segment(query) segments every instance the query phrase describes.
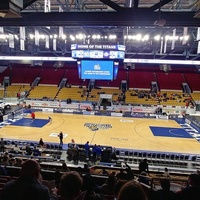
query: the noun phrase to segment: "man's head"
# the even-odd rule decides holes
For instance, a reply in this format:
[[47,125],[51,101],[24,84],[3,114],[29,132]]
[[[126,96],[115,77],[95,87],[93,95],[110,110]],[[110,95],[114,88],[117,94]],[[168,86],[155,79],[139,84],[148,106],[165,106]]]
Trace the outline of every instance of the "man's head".
[[71,172],[67,172],[62,175],[60,183],[60,193],[63,199],[72,199],[78,195],[79,195],[83,182],[83,180],[79,173],[75,171],[69,171]]
[[188,181],[190,186],[195,187],[199,187],[200,185],[200,176],[197,174],[190,174],[189,177]]
[[34,178],[38,179],[41,175],[40,174],[40,170],[41,170],[40,166],[38,162],[34,160],[29,160],[25,161],[22,165],[21,174],[21,176],[26,177]]

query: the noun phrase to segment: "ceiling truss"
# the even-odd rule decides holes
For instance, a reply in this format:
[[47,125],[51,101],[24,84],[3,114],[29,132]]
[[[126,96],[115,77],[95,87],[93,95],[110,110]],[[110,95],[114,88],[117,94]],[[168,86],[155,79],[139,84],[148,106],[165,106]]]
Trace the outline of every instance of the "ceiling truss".
[[[64,33],[68,35],[82,33],[88,36],[95,34],[105,35],[114,34],[118,37],[116,41],[102,40],[94,41],[87,38],[81,41],[74,41],[77,43],[100,43],[115,44],[117,43],[126,45],[126,57],[135,58],[157,58],[161,59],[172,58],[195,60],[199,60],[200,56],[197,52],[198,44],[197,32],[200,25],[200,20],[197,15],[200,9],[200,0],[112,0],[50,0],[51,6],[50,12],[44,12],[44,0],[23,0],[23,9],[21,9],[20,18],[0,18],[0,27],[3,27],[4,33],[20,35],[19,27],[25,27],[26,31],[25,50],[20,50],[20,41],[15,41],[15,48],[9,48],[8,41],[0,40],[0,55],[43,55],[70,56],[70,41],[66,40],[56,39],[57,45],[56,51],[52,49],[52,42],[50,39],[50,46],[47,50],[43,41],[40,41],[40,46],[35,46],[34,41],[29,38],[30,33],[34,34],[36,29],[42,34],[49,35],[58,34],[59,27],[63,27]],[[157,42],[152,39],[158,32],[164,37],[168,34],[172,34],[175,28],[177,36],[182,36],[184,31],[184,27],[187,27],[189,38],[187,44],[176,40],[174,49],[170,41],[168,41],[165,51],[161,51],[161,42]],[[127,35],[140,33],[150,35],[150,40],[146,42],[129,41],[124,39]]]

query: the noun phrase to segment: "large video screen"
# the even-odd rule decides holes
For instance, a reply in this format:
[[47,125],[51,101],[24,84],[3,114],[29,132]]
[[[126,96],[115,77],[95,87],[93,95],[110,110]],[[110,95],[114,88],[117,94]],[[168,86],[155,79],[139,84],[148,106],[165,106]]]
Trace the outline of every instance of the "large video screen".
[[114,76],[114,61],[106,60],[82,60],[80,64],[80,78],[83,79],[87,79],[104,80],[113,80]]

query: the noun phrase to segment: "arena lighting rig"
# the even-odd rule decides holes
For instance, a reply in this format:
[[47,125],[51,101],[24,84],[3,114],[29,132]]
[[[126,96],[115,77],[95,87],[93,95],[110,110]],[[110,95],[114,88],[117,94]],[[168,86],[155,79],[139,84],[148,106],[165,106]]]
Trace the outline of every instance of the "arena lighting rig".
[[[180,65],[181,62],[181,65],[200,65],[200,61],[192,60],[179,60],[157,59],[134,59],[126,58],[122,61],[125,63],[136,63],[153,64],[169,64]],[[15,61],[23,60],[26,61],[56,61],[73,62],[77,62],[77,59],[75,59],[71,57],[51,57],[33,56],[0,56],[0,60]]]

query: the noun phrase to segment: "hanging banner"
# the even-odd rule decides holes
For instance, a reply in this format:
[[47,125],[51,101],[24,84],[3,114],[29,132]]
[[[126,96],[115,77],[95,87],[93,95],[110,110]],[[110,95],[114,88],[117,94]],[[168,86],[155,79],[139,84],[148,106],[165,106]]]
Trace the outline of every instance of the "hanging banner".
[[183,36],[182,45],[185,45],[186,43],[186,39],[185,39],[188,34],[188,27],[183,27]]
[[49,0],[44,0],[44,12],[46,12],[44,13],[51,12],[51,1]]
[[164,53],[163,52],[163,37],[161,37],[161,43],[160,50],[160,54]]
[[172,51],[175,47],[176,37],[176,29],[177,28],[173,29],[173,36],[172,40],[171,49]]
[[25,51],[25,41],[21,39],[20,40],[20,50]]
[[49,49],[49,36],[47,35],[45,35],[45,48],[48,49]]
[[200,52],[200,27],[198,27],[197,32],[197,39],[198,43],[197,50],[197,54],[199,54]]
[[20,39],[25,40],[26,40],[25,29],[25,27],[20,27]]
[[39,31],[37,30],[35,30],[35,45],[38,46],[39,46]]
[[168,38],[165,38],[164,47],[163,53],[166,53],[167,49],[167,44]]
[[197,50],[197,54],[199,54],[200,52],[200,40],[198,43]]
[[3,34],[4,32],[4,28],[2,27],[0,27],[0,34]]
[[57,47],[56,41],[57,43],[56,38],[54,38],[53,41],[53,50],[56,51]]
[[14,35],[9,33],[9,48],[14,48]]
[[61,38],[62,37],[64,33],[63,32],[63,27],[59,27],[59,38]]

